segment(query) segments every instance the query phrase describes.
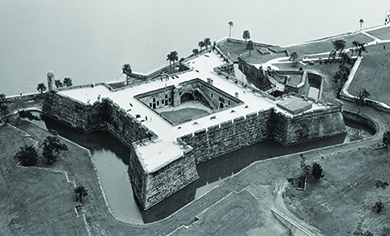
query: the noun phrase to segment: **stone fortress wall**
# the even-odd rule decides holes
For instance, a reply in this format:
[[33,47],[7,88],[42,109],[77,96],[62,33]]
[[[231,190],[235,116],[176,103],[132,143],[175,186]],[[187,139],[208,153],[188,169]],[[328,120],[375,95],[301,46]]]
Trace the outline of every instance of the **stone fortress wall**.
[[110,99],[106,98],[101,99],[101,102],[97,101],[94,104],[84,103],[70,97],[60,95],[55,92],[50,92],[47,95],[42,108],[42,112],[46,115],[52,118],[84,132],[91,132],[103,129],[107,129],[128,146],[131,147],[132,142],[146,139],[149,140],[153,140],[157,138],[156,134],[138,121],[136,118],[129,114]]
[[278,112],[275,108],[259,111],[211,126],[206,129],[202,129],[178,138],[178,142],[181,142],[192,147],[196,159],[196,163],[204,162],[222,155],[268,139],[273,139],[285,145],[291,145],[330,137],[340,135],[346,133],[346,130],[341,111],[341,107],[334,106],[323,109],[303,113],[298,115],[292,116],[283,112]]
[[134,194],[137,200],[145,210],[155,205],[178,191],[199,178],[194,157],[193,149],[189,147],[183,151],[183,155],[179,158],[152,173],[146,173],[139,159],[136,146],[139,143],[135,142],[130,157],[128,171]]

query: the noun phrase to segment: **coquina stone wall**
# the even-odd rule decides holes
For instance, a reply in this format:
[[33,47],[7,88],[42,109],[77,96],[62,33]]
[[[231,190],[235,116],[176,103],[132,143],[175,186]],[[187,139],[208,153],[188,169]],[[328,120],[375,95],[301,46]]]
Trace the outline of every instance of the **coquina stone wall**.
[[189,147],[183,152],[183,156],[152,173],[146,173],[139,160],[136,146],[135,142],[131,156],[129,166],[129,176],[132,184],[133,192],[141,206],[142,205],[145,210],[155,205],[199,178],[196,167],[195,158],[194,159],[193,149]]
[[79,101],[69,97],[59,95],[53,91],[48,93],[42,108],[42,112],[46,115],[50,117],[60,121],[72,127],[85,132],[89,132],[100,129],[104,128],[104,120],[106,113],[104,112],[105,104],[97,102],[93,104],[85,103]]
[[221,123],[207,128],[196,131],[193,133],[178,138],[178,142],[184,142],[192,147],[196,159],[196,163],[204,162],[208,160],[259,142],[268,139],[270,131],[270,120],[273,109],[256,112],[227,121]]
[[284,115],[282,112],[273,112],[271,125],[272,127],[270,137],[286,146],[321,139],[332,137],[346,133],[346,129],[341,110],[341,107],[337,106],[333,106],[326,109],[322,109],[303,113],[292,117]]
[[335,106],[322,109],[293,116],[284,114],[283,112],[276,112],[274,108],[248,114],[207,128],[196,131],[193,133],[182,136],[178,138],[178,142],[183,142],[193,147],[196,163],[204,162],[222,155],[262,141],[271,138],[285,145],[290,145],[344,134],[346,130],[341,111],[341,107]]
[[257,68],[253,65],[247,63],[240,57],[238,57],[238,62],[239,68],[242,72],[244,74],[251,77],[251,78],[261,81],[261,88],[259,89],[266,90],[270,88],[271,88],[271,83],[268,79],[263,69],[260,68],[260,69]]
[[102,129],[107,129],[126,144],[130,147],[132,142],[147,139],[156,139],[157,135],[142,124],[135,118],[118,105],[108,98],[103,98],[101,102],[97,101],[93,104],[83,103],[70,97],[60,95],[55,92],[52,92],[47,95],[43,105],[42,112],[46,115],[83,132],[90,132]]

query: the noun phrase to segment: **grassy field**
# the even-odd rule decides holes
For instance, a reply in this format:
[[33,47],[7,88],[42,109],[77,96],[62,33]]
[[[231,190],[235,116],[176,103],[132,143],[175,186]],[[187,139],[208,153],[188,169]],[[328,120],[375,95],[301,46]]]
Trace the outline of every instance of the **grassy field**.
[[[363,58],[361,63],[356,73],[350,86],[348,91],[353,95],[357,95],[360,89],[365,89],[371,94],[369,98],[379,101],[384,102],[390,106],[390,72],[389,68],[390,60],[390,42],[385,44],[381,44],[377,46],[371,46],[367,48],[368,53],[363,53]],[[386,49],[383,49],[383,46],[386,46]]]
[[385,149],[374,150],[370,149],[361,149],[340,154],[328,155],[324,157],[327,159],[319,159],[318,161],[325,170],[325,175],[324,179],[317,181],[311,180],[308,184],[307,190],[303,192],[294,190],[287,192],[290,199],[290,210],[303,218],[309,222],[314,226],[319,228],[328,235],[350,235],[357,229],[360,223],[363,231],[368,230],[374,233],[374,235],[390,235],[390,204],[386,203],[383,211],[379,214],[373,211],[373,207],[377,199],[376,194],[380,195],[382,202],[390,202],[390,187],[385,190],[375,187],[375,180],[390,181],[390,172],[388,171],[390,167],[389,150]]
[[5,127],[0,127],[0,164],[1,169],[0,178],[0,213],[0,235],[79,235],[84,233],[86,229],[82,218],[77,218],[74,209],[76,204],[73,194],[73,184],[68,182],[64,172],[60,172],[60,170],[56,164],[52,166],[44,168],[31,167],[27,168],[17,166],[18,160],[14,158],[15,153],[20,150],[18,146],[29,145],[38,141],[35,137],[28,137],[25,133],[10,126]]
[[382,28],[366,32],[368,33],[379,39],[384,40],[390,39],[390,31],[389,27],[386,27]]
[[171,111],[161,112],[160,114],[164,116],[168,119],[173,123],[177,123],[196,117],[200,116],[204,114],[208,114],[208,112],[204,110],[195,108],[185,108],[175,111]]
[[343,39],[346,43],[346,48],[352,47],[352,42],[356,40],[360,42],[369,42],[374,41],[374,39],[364,34],[358,33],[356,34],[348,35],[344,35],[333,37],[323,40],[319,41],[315,41],[303,44],[286,47],[289,51],[291,53],[295,51],[300,56],[311,54],[321,53],[328,52],[334,50],[334,45],[333,47],[332,41],[339,39]]

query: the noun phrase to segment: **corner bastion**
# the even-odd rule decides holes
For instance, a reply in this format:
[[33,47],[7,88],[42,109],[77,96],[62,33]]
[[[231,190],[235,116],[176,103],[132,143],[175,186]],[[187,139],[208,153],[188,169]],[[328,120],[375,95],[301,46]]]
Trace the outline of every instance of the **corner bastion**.
[[[135,197],[143,209],[148,209],[192,182],[199,178],[195,165],[267,139],[273,139],[286,146],[339,135],[346,133],[340,105],[322,104],[292,96],[287,96],[280,100],[271,100],[247,86],[243,86],[214,72],[214,68],[224,63],[224,58],[211,51],[185,61],[193,69],[187,72],[171,78],[157,78],[135,86],[130,86],[119,91],[113,91],[102,84],[50,92],[44,102],[43,113],[74,128],[86,132],[102,129],[107,129],[131,149],[128,172]],[[201,101],[210,106],[213,112],[175,124],[165,119],[155,110],[162,106],[180,108],[184,96],[191,96],[187,93],[199,96]]]

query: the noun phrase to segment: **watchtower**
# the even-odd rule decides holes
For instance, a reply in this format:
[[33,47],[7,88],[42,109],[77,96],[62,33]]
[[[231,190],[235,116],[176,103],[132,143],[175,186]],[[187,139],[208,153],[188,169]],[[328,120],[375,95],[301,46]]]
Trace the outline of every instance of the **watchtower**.
[[55,76],[54,75],[53,71],[49,71],[47,74],[48,90],[51,91],[54,89]]

